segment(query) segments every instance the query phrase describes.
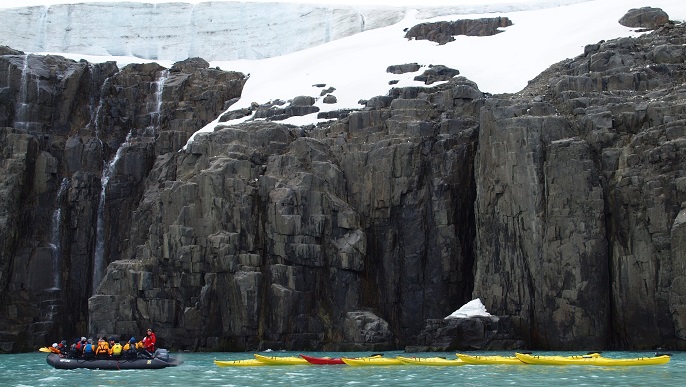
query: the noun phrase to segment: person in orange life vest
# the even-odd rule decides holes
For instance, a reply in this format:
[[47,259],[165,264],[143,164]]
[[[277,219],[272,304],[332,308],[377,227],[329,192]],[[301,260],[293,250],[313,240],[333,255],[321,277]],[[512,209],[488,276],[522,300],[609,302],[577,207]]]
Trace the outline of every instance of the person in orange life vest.
[[147,331],[146,338],[145,336],[142,341],[143,343],[143,348],[151,354],[155,353],[156,337],[153,331],[149,328]]
[[53,343],[51,347],[49,347],[51,353],[60,354],[61,354],[61,352],[58,347],[58,345],[57,343]]
[[95,352],[96,356],[101,358],[110,356],[109,355],[109,345],[105,338],[103,337],[98,340],[97,348],[96,348]]

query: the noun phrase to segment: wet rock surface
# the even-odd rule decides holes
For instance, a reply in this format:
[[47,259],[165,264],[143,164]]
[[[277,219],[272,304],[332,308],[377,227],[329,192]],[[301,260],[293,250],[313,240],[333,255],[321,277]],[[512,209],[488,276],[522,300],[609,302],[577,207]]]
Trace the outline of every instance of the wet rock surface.
[[[3,302],[0,335],[9,350],[34,349],[57,337],[79,336],[88,329],[88,298],[93,290],[95,249],[99,238],[107,248],[102,263],[103,273],[107,263],[121,259],[131,225],[131,215],[141,198],[147,178],[158,154],[178,151],[192,133],[216,117],[225,101],[240,95],[245,78],[242,74],[209,69],[205,60],[190,60],[178,63],[168,70],[154,63],[126,66],[120,70],[114,62],[91,64],[84,61],[77,62],[57,56],[28,55],[7,49],[0,58],[2,78],[0,85],[0,127],[4,127],[0,168],[3,182],[1,248]],[[102,219],[105,226],[97,232],[98,219]],[[99,207],[103,195],[107,197],[106,206]]]

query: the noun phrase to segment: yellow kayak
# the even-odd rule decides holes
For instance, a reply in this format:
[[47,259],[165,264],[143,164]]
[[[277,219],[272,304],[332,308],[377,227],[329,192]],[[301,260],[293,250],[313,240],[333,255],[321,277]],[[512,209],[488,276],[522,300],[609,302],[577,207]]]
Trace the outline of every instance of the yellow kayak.
[[458,353],[457,356],[461,361],[468,364],[477,365],[496,365],[501,364],[516,365],[520,365],[525,364],[519,359],[515,356],[508,356],[490,355],[486,356],[482,355],[470,355]]
[[397,358],[404,364],[418,365],[425,366],[457,366],[464,365],[467,364],[459,359],[448,359],[437,357],[419,358],[421,357],[406,357],[398,356]]
[[396,358],[374,357],[348,358],[343,357],[342,360],[345,364],[352,366],[381,366],[398,365],[402,365],[403,363],[400,359]]
[[523,362],[528,364],[547,365],[582,365],[605,366],[635,366],[652,365],[667,364],[670,360],[670,355],[662,355],[651,357],[625,358],[608,358],[595,354],[596,356],[591,355],[577,356],[541,356],[517,353],[514,355]]
[[241,359],[243,360],[224,361],[214,360],[214,364],[220,367],[241,366],[263,366],[268,365],[256,359]]
[[283,357],[271,356],[265,356],[257,354],[254,354],[254,357],[259,361],[264,363],[268,365],[306,365],[311,364],[306,360],[297,356],[287,356]]

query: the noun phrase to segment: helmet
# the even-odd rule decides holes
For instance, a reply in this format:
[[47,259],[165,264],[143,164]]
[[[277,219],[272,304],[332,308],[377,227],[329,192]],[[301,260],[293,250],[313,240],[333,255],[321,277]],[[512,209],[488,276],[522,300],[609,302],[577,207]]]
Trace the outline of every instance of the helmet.
[[85,337],[81,337],[81,341],[85,341],[88,339]]
[[136,341],[135,337],[131,337],[129,341],[131,343],[135,343]]
[[57,348],[58,346],[58,344],[57,343],[53,343],[52,346],[52,347]]
[[66,345],[67,343],[67,341],[66,340],[62,340],[61,343],[62,345]]

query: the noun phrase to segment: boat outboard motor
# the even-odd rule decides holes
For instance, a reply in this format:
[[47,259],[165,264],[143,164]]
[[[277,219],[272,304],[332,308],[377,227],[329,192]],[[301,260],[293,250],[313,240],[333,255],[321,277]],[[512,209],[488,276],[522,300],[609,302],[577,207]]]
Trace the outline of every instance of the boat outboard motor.
[[156,350],[154,354],[154,357],[164,361],[167,362],[169,361],[169,354],[167,350],[165,349],[160,348]]

